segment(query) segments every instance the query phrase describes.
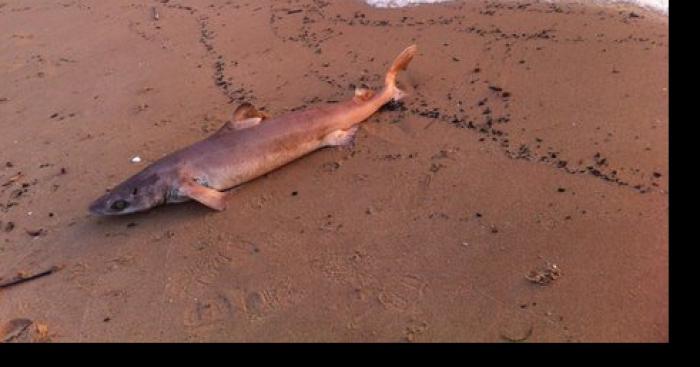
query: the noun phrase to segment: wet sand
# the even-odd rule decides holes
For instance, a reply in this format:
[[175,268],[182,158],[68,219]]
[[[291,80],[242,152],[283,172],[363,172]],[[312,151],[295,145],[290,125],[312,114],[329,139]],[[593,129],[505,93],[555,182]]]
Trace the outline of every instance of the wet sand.
[[[359,1],[135,1],[131,2],[0,0],[0,281],[61,265],[60,271],[0,291],[0,325],[23,318],[41,326],[42,341],[224,341],[551,342],[668,341],[668,19],[652,12],[625,6],[595,7],[527,1],[508,3],[474,1],[396,9],[374,9]],[[193,202],[165,207],[144,214],[102,219],[87,214],[87,205],[104,191],[166,154],[209,135],[227,121],[238,104],[246,100],[272,114],[350,98],[355,86],[381,87],[384,73],[397,53],[414,42],[420,52],[398,81],[410,95],[400,104],[388,106],[361,126],[354,149],[323,149],[252,182],[228,197],[228,210],[217,214]],[[29,326],[11,340],[31,341],[38,329]],[[557,276],[538,278],[530,273],[554,265]]]

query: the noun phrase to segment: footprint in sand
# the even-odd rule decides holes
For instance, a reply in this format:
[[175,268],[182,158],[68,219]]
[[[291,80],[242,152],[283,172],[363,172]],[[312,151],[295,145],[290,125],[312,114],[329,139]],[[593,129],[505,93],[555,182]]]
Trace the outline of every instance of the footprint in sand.
[[225,267],[230,265],[232,257],[224,255],[218,252],[208,251],[195,259],[191,265],[187,267],[185,271],[188,276],[188,278],[193,280],[200,285],[210,285],[215,283],[220,277],[221,272]]
[[219,293],[207,299],[196,299],[187,311],[184,322],[185,326],[194,328],[205,327],[223,322],[234,318],[236,314],[236,307],[226,294]]
[[257,292],[251,292],[246,296],[245,303],[246,309],[246,313],[253,318],[260,318],[262,314],[263,309],[265,302],[262,295]]
[[402,312],[406,312],[414,309],[416,305],[423,297],[425,289],[428,284],[420,277],[413,275],[404,275],[397,279],[393,279],[388,282],[386,287],[379,293],[377,297],[379,301],[384,307]]
[[243,297],[245,312],[250,320],[258,320],[267,317],[272,314],[280,312],[289,307],[299,303],[305,295],[305,292],[296,288],[287,278],[277,282],[272,286],[259,291],[256,290],[250,291]]

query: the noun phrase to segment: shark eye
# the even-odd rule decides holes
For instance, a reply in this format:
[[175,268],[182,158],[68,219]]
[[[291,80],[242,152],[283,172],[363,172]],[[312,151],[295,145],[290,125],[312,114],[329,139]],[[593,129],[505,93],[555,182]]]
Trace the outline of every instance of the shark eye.
[[120,211],[124,209],[129,206],[129,203],[127,201],[123,200],[118,200],[113,203],[112,202],[111,209],[114,210],[118,210]]

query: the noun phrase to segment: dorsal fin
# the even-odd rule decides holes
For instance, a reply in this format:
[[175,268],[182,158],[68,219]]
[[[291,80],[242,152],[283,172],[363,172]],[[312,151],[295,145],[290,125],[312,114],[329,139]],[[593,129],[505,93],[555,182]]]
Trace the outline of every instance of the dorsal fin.
[[237,107],[233,114],[233,120],[226,123],[216,132],[218,133],[249,128],[257,125],[262,121],[270,117],[267,113],[257,110],[252,104],[245,102]]
[[374,96],[374,92],[372,90],[365,88],[356,88],[355,90],[355,94],[353,98],[356,101],[361,102],[366,101],[370,99]]
[[233,120],[236,121],[257,117],[261,118],[263,120],[270,117],[265,113],[257,110],[252,104],[246,102],[238,106],[233,115]]
[[217,132],[217,134],[219,133],[236,130],[240,130],[256,126],[263,120],[261,117],[255,117],[251,118],[247,118],[240,120],[236,120],[230,121],[224,124]]

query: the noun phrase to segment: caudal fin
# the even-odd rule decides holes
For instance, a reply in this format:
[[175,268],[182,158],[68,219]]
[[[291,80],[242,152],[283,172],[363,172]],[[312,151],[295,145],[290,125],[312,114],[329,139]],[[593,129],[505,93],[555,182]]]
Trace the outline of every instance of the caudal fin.
[[413,58],[417,51],[417,45],[411,45],[401,52],[394,61],[387,74],[385,78],[385,88],[392,92],[392,97],[394,100],[398,100],[406,94],[398,88],[397,88],[395,83],[397,75],[399,71],[405,70],[408,65]]

